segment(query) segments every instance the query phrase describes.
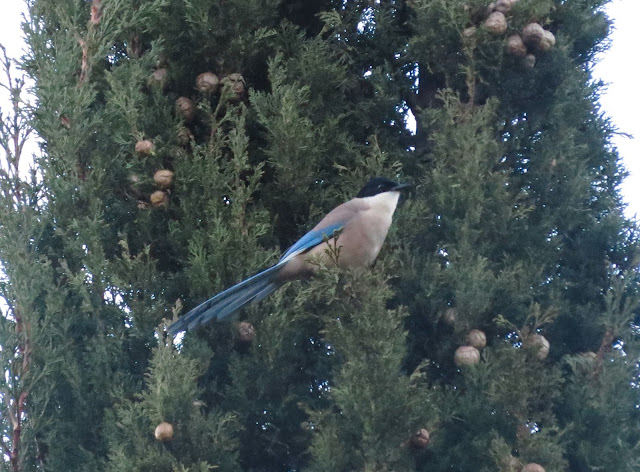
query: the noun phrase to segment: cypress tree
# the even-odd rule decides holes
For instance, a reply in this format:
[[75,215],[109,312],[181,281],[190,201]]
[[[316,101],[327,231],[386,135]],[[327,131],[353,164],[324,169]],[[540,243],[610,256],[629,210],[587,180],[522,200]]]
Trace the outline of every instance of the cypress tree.
[[[31,0],[24,28],[29,50],[19,64],[33,82],[33,105],[24,102],[23,83],[5,81],[14,106],[3,113],[0,199],[1,324],[3,469],[18,471],[495,471],[634,471],[639,469],[637,226],[623,216],[619,184],[625,174],[610,140],[615,130],[598,105],[599,85],[590,74],[595,55],[605,48],[610,22],[603,12],[605,0],[443,0],[319,1],[275,0]],[[369,178],[378,174],[414,185],[399,209],[378,261],[371,270],[342,270],[322,265],[312,280],[292,283],[228,321],[210,323],[172,341],[165,326],[210,296],[268,266],[334,206],[353,197]],[[21,142],[32,128],[41,139],[31,173],[20,172]]]

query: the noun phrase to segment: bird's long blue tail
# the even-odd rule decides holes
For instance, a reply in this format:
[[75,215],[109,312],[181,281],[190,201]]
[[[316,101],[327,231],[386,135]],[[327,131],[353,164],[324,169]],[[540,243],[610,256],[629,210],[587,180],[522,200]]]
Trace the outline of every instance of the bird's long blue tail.
[[168,327],[168,331],[171,336],[175,336],[178,332],[192,329],[213,319],[223,319],[248,303],[260,301],[281,286],[284,282],[277,279],[277,273],[292,258],[335,236],[344,226],[344,222],[339,222],[328,225],[322,229],[310,231],[288,249],[277,264],[255,275],[220,293],[196,307]]
[[169,335],[174,337],[179,331],[190,330],[213,319],[223,319],[245,305],[253,301],[260,301],[281,286],[283,282],[276,280],[276,275],[283,265],[279,263],[274,266],[259,273],[218,294],[194,308],[167,328]]

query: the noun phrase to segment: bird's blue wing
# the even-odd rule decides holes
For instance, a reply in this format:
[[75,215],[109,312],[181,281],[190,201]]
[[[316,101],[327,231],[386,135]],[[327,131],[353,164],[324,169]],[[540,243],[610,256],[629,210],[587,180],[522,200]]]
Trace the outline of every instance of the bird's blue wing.
[[280,260],[282,261],[301,253],[321,243],[326,239],[332,238],[336,232],[342,229],[344,225],[343,223],[335,223],[337,224],[332,224],[320,229],[310,231],[306,234],[287,250]]

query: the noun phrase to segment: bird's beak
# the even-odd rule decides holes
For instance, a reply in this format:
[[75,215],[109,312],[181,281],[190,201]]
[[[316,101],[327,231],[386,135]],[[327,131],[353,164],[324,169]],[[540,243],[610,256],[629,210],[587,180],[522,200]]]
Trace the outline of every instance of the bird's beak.
[[393,186],[392,191],[398,191],[405,188],[410,187],[410,184],[406,184],[402,183],[404,184],[397,184],[394,188]]

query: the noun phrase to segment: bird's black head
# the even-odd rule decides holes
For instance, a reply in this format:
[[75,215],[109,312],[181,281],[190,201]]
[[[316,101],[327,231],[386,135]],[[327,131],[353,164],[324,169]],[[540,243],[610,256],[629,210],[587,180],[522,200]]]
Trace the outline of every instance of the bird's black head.
[[382,193],[392,191],[397,191],[408,186],[407,184],[399,184],[389,179],[382,177],[373,177],[360,191],[356,197],[359,198],[370,197]]

